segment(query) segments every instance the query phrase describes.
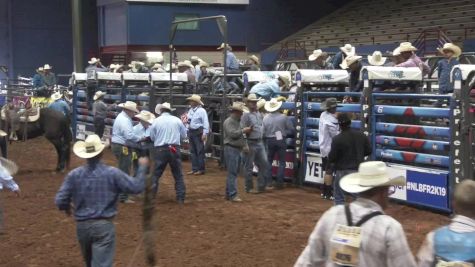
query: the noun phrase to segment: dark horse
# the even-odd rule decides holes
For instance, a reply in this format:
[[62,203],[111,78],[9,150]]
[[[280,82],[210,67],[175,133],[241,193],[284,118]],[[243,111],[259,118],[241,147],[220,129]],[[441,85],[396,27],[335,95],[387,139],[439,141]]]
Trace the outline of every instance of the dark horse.
[[[17,133],[19,140],[37,138],[35,137],[44,136],[53,144],[56,150],[58,157],[56,171],[62,171],[69,166],[72,137],[72,133],[70,127],[70,120],[60,112],[49,108],[42,108],[40,111],[40,116],[38,120],[34,122],[27,122],[29,123],[19,122],[20,128]],[[6,142],[0,142],[0,146],[6,145]],[[9,117],[15,117],[14,113]],[[6,118],[2,118],[4,123]],[[12,114],[12,112],[8,113]]]

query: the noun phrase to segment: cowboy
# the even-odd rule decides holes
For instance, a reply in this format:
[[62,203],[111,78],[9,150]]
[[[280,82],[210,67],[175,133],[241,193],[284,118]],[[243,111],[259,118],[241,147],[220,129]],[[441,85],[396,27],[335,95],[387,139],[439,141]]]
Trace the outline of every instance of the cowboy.
[[188,82],[191,84],[195,84],[196,82],[196,77],[192,69],[194,69],[194,67],[191,63],[190,61],[186,60],[182,62],[179,62],[177,66],[178,68],[178,72],[181,73],[186,73],[188,78]]
[[224,155],[225,165],[227,170],[226,185],[225,198],[233,202],[241,202],[242,200],[238,195],[237,178],[241,164],[241,151],[248,151],[246,140],[244,139],[243,132],[240,125],[241,118],[245,110],[247,110],[244,103],[240,102],[234,102],[230,109],[231,109],[231,115],[223,122],[224,142]]
[[233,74],[240,73],[239,66],[239,62],[235,55],[232,51],[232,47],[230,45],[222,43],[217,49],[217,50],[221,50],[226,48],[226,63],[225,67],[226,67],[229,74]]
[[43,79],[45,86],[50,87],[51,87],[57,84],[55,73],[51,72],[52,67],[48,64],[45,64],[43,68]]
[[255,55],[250,55],[248,59],[247,64],[249,68],[249,71],[260,71],[260,62],[259,58]]
[[116,73],[122,73],[124,70],[124,66],[120,64],[111,64],[109,67],[109,72]]
[[[137,108],[137,104],[131,101],[127,101],[118,105],[122,110],[117,116],[113,124],[112,131],[111,146],[112,152],[116,158],[118,162],[118,168],[128,175],[130,173],[130,169],[132,158],[132,150],[131,152],[126,142],[134,142],[136,143],[142,141],[138,136],[134,135],[133,129],[132,118],[139,112]],[[125,194],[121,194],[119,198],[122,203],[135,203]]]
[[372,55],[368,55],[367,57],[368,63],[372,66],[384,66],[386,62],[387,58],[382,56],[382,53],[379,51],[374,51]]
[[89,66],[85,68],[85,72],[87,73],[92,72],[107,72],[108,70],[107,68],[103,66],[99,58],[92,57],[88,62],[89,64]]
[[133,161],[133,165],[134,173],[136,173],[138,169],[138,158],[143,157],[150,157],[150,152],[153,147],[153,143],[151,143],[150,138],[150,126],[153,122],[155,118],[154,114],[146,110],[142,110],[139,114],[135,115],[135,118],[139,119],[139,123],[133,127],[133,131],[134,135],[139,137],[139,139],[143,141],[136,143],[128,143],[129,147],[134,147]]
[[70,107],[68,103],[63,99],[63,95],[58,91],[51,95],[51,98],[53,102],[50,104],[49,104],[48,108],[58,111],[62,113],[68,118],[69,118],[70,114]]
[[327,175],[334,176],[333,186],[334,204],[337,205],[346,203],[344,193],[339,184],[339,182],[343,176],[352,173],[357,172],[358,166],[363,162],[365,158],[371,154],[371,147],[367,136],[359,131],[353,131],[351,128],[351,119],[347,113],[339,113],[337,118],[341,132],[332,139],[330,152],[328,156],[328,162],[325,170]]
[[166,72],[170,72],[174,73],[178,72],[178,70],[176,64],[172,63],[170,67],[170,64],[168,63],[165,68]]
[[[240,122],[243,133],[246,134],[249,149],[249,153],[244,155],[245,167],[245,189],[247,193],[261,193],[268,189],[273,189],[270,185],[271,181],[271,176],[265,148],[263,141],[263,118],[257,108],[257,103],[259,100],[255,94],[250,94],[247,98],[247,106],[250,112],[248,113],[244,113]],[[254,190],[253,179],[252,181],[253,171],[253,164],[256,164],[259,170],[258,183],[257,190]]]
[[154,150],[153,154],[155,162],[155,170],[153,175],[155,196],[157,194],[159,185],[159,180],[163,173],[167,165],[170,165],[173,176],[175,180],[176,199],[179,204],[184,204],[186,193],[186,188],[182,171],[181,153],[180,149],[181,143],[181,139],[186,137],[186,129],[182,121],[178,118],[170,114],[174,110],[169,103],[166,102],[161,105],[160,111],[161,115],[155,119],[150,128],[150,137],[154,144]]
[[149,73],[149,71],[147,67],[145,67],[145,63],[144,63],[140,61],[131,61],[131,63],[127,66],[131,69],[128,70],[128,72],[137,73]]
[[287,146],[286,141],[286,136],[292,132],[294,127],[287,116],[279,112],[283,102],[274,98],[265,103],[265,110],[270,113],[263,118],[264,135],[267,146],[267,156],[270,168],[268,172],[272,173],[272,163],[276,155],[279,163],[276,178],[277,182],[275,187],[278,189],[283,189],[284,173],[286,162],[285,158]]
[[208,72],[209,65],[207,62],[202,61],[199,65],[200,71],[200,77],[198,81],[198,83],[204,83],[208,82],[212,78],[212,74]]
[[209,132],[209,126],[208,115],[205,109],[203,108],[204,104],[201,99],[200,95],[193,94],[192,96],[186,99],[190,106],[190,108],[187,114],[188,137],[190,142],[190,150],[192,165],[192,170],[186,174],[193,175],[201,175],[205,174],[205,156],[204,145],[207,140],[207,136]]
[[396,66],[397,67],[418,67],[422,70],[422,75],[424,76],[430,73],[430,67],[418,57],[415,53],[416,50],[417,52],[417,48],[413,46],[410,42],[402,42],[399,47],[400,54],[404,61]]
[[405,60],[401,57],[400,48],[398,47],[393,50],[391,60],[391,66],[395,66],[399,64],[404,62]]
[[354,47],[350,44],[346,44],[342,47],[340,47],[340,51],[333,57],[332,62],[333,69],[341,69],[341,65],[346,57],[355,55],[355,47]]
[[450,81],[450,75],[453,67],[460,64],[457,58],[461,55],[462,51],[458,46],[452,43],[446,43],[443,47],[438,49],[441,54],[445,57],[439,61],[437,66],[438,74],[439,93],[443,94],[452,93],[453,91],[453,85]]
[[266,100],[270,100],[272,98],[278,97],[283,89],[288,88],[290,81],[287,76],[280,74],[277,77],[277,79],[273,79],[269,81],[261,82],[254,85],[249,92],[251,94],[255,94],[259,97],[261,97]]
[[193,68],[190,69],[193,73],[195,76],[196,81],[200,81],[199,80],[201,76],[201,73],[200,64],[203,60],[200,58],[196,56],[192,56],[190,59],[190,62],[193,67]]
[[[4,158],[0,158],[0,191],[4,187],[15,193],[16,196],[19,197],[21,196],[20,189],[18,185],[11,176],[15,174],[18,168],[14,163]],[[3,205],[0,204],[0,235],[4,234],[3,209]],[[0,130],[0,136],[4,137],[8,134]]]
[[325,60],[328,58],[328,54],[324,52],[320,49],[316,49],[318,50],[314,50],[313,52],[308,58],[309,61],[314,62],[314,69],[318,70],[333,69],[333,65]]
[[[327,98],[321,105],[322,112],[319,119],[319,142],[320,154],[322,158],[322,171],[326,170],[328,165],[328,156],[330,152],[333,138],[339,133],[338,121],[336,117],[336,110],[338,106],[336,98]],[[332,185],[333,175],[329,174],[325,174],[324,179],[323,189],[322,196],[323,199],[332,199]]]
[[83,141],[79,141],[74,144],[73,151],[80,158],[88,160],[86,164],[71,171],[66,177],[56,196],[55,203],[58,208],[69,216],[73,211],[76,222],[77,236],[86,266],[113,266],[113,260],[115,252],[115,228],[113,220],[117,213],[117,200],[120,193],[138,194],[144,190],[145,184],[145,172],[149,164],[148,159],[144,158],[139,159],[139,170],[136,178],[131,177],[119,169],[104,164],[101,160],[105,146],[97,135],[90,135]]
[[447,226],[442,227],[429,233],[419,251],[417,256],[420,267],[445,266],[475,266],[475,181],[471,180],[465,180],[456,186],[453,198],[453,205],[456,215],[452,218],[451,223]]
[[151,72],[160,73],[166,73],[165,69],[161,66],[163,65],[159,63],[155,63],[151,68]]
[[32,80],[33,86],[36,90],[37,89],[44,86],[43,73],[44,72],[43,67],[39,67],[36,71],[36,73],[33,77]]
[[107,104],[104,103],[103,99],[106,94],[106,93],[101,91],[97,91],[94,96],[93,99],[94,101],[92,110],[93,116],[94,131],[96,135],[97,135],[102,139],[104,133],[105,125],[105,120],[107,117],[108,108]]
[[342,64],[340,64],[340,68],[344,70],[348,70],[350,73],[349,85],[350,91],[355,92],[361,92],[363,88],[363,82],[361,78],[360,80],[360,72],[363,66],[361,62],[362,57],[360,56],[353,55],[349,56],[344,59]]
[[385,163],[380,161],[373,161],[360,164],[358,172],[350,174],[342,178],[340,182],[340,187],[348,193],[359,194],[357,199],[350,204],[334,206],[323,214],[309,238],[308,243],[294,266],[354,266],[377,267],[396,266],[415,267],[416,263],[409,247],[401,224],[388,215],[384,214],[383,210],[387,208],[390,194],[395,192],[395,186],[406,186],[406,179],[402,176],[394,177],[387,168]]

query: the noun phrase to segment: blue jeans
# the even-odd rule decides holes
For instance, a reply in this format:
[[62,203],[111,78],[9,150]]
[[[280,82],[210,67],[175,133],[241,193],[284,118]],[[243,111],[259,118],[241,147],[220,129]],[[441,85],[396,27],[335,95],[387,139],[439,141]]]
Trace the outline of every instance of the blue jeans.
[[89,220],[91,221],[77,222],[77,236],[83,257],[87,267],[112,267],[115,250],[115,227],[112,221],[108,220]]
[[[333,187],[334,205],[341,205],[345,204],[345,193],[341,188],[339,183],[342,177],[343,177],[349,174],[357,172],[357,170],[337,170],[335,173],[333,183]],[[356,195],[350,194],[354,197]]]
[[234,198],[237,194],[237,179],[241,160],[240,155],[240,149],[226,145],[224,147],[224,153],[225,165],[227,170],[226,187],[226,199],[230,200],[230,199]]
[[204,143],[202,140],[202,134],[189,134],[190,148],[190,152],[192,167],[192,171],[195,172],[201,171],[204,172],[205,170],[205,152]]
[[253,163],[255,163],[259,169],[258,182],[258,191],[264,191],[266,186],[272,182],[270,173],[269,172],[269,166],[267,158],[267,154],[264,145],[262,141],[257,142],[249,140],[248,139],[249,153],[245,154],[246,157],[245,162],[245,188],[247,193],[254,188],[253,181],[253,172],[252,174],[253,167]]
[[278,170],[276,178],[278,186],[282,186],[284,181],[284,175],[286,160],[285,162],[286,150],[287,146],[285,142],[285,140],[278,140],[274,138],[271,138],[267,139],[267,151],[268,161],[270,166],[269,171],[272,175],[272,164],[275,154],[279,155],[278,156],[279,163]]
[[[130,175],[130,171],[132,163],[132,149],[128,148],[125,146],[117,144],[112,144],[111,147],[112,152],[116,158],[118,162],[118,168],[122,171],[128,175]],[[124,193],[122,193],[118,196],[120,201],[124,201],[128,199],[128,195]],[[124,148],[126,148],[127,153],[124,153]]]
[[154,149],[153,156],[155,160],[155,168],[153,176],[154,182],[153,190],[155,195],[157,194],[159,185],[159,180],[168,164],[170,165],[173,176],[175,180],[176,200],[180,202],[185,200],[186,190],[184,179],[182,172],[181,152],[179,147],[177,147],[175,152],[170,151],[170,148],[166,147],[155,147]]

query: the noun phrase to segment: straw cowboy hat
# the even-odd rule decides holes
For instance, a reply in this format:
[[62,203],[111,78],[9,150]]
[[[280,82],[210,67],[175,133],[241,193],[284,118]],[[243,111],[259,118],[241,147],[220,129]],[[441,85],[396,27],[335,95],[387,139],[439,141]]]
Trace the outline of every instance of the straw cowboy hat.
[[345,191],[351,193],[360,193],[371,189],[376,187],[395,186],[406,186],[406,178],[403,176],[395,176],[390,174],[387,168],[385,163],[381,161],[370,161],[359,164],[359,169],[357,173],[353,173],[345,176],[340,180],[340,187]]
[[271,100],[266,102],[264,107],[266,111],[270,112],[274,112],[278,110],[279,110],[283,103],[282,101],[278,101],[278,99],[276,98],[272,98]]
[[204,67],[208,68],[209,66],[209,64],[207,62],[203,61],[202,60],[199,64],[200,67]]
[[162,65],[158,63],[156,63],[150,68],[153,69],[157,69],[162,68]]
[[48,64],[45,64],[43,68],[45,70],[51,70],[52,68],[53,67]]
[[160,104],[157,104],[155,107],[155,111],[154,109],[155,113],[155,114],[160,115],[161,113],[161,108],[162,104],[158,103]]
[[245,99],[248,101],[254,102],[258,102],[260,99],[259,97],[258,99],[256,94],[249,94],[247,98]]
[[341,68],[343,69],[347,69],[354,63],[362,59],[362,57],[361,56],[351,55],[352,56],[347,56],[340,65]]
[[404,42],[400,43],[399,49],[400,53],[406,52],[410,52],[417,51],[417,48],[413,46],[410,42]]
[[251,55],[250,57],[249,55],[249,59],[250,59],[255,62],[255,63],[259,65],[260,63],[260,62],[259,58],[255,55]]
[[101,91],[97,91],[94,96],[93,99],[95,101],[99,99],[100,98],[101,98],[106,95],[106,93]]
[[[224,49],[225,45],[223,42],[217,49],[217,50],[221,50]],[[228,49],[232,49],[232,47],[228,44],[226,44],[226,46]]]
[[120,103],[118,106],[123,109],[126,109],[132,111],[136,113],[137,113],[141,112],[137,109],[137,104],[135,102],[129,101],[124,102],[126,103]]
[[323,110],[327,110],[331,108],[333,108],[340,107],[337,102],[337,99],[335,98],[328,98],[321,104],[320,108]]
[[98,58],[93,57],[87,62],[90,64],[97,64],[95,63],[100,62],[100,59]]
[[190,59],[190,61],[197,61],[199,62],[204,61],[202,59],[197,56],[192,56]]
[[323,52],[321,49],[316,49],[318,50],[314,50],[312,54],[308,57],[308,60],[313,61],[314,61],[321,56],[322,56]]
[[98,155],[103,151],[106,146],[102,144],[101,140],[98,135],[94,134],[88,136],[85,140],[86,141],[78,141],[74,144],[73,148],[73,152],[79,157],[85,159],[93,158],[94,157]]
[[265,107],[266,102],[267,102],[266,100],[261,98],[261,99],[258,100],[256,105],[258,110],[259,110]]
[[177,66],[178,67],[185,67],[194,68],[194,67],[189,60],[184,60],[186,61],[179,62]]
[[454,57],[459,57],[461,55],[462,51],[460,47],[452,43],[445,43],[443,47],[438,49],[439,52],[444,53],[444,51],[452,51],[454,53]]
[[54,101],[58,100],[62,98],[62,94],[60,92],[56,92],[51,95],[51,99]]
[[401,54],[400,49],[399,47],[398,47],[394,49],[392,53],[392,56],[399,56]]
[[233,111],[237,111],[244,112],[247,110],[248,110],[244,103],[242,102],[233,102],[232,106],[229,108]]
[[280,79],[284,84],[284,86],[288,87],[290,84],[290,77],[287,76],[282,74],[278,74],[278,79]]
[[150,124],[152,124],[155,118],[155,115],[148,111],[144,110],[139,113],[140,114],[135,115],[135,118],[137,118],[141,120]]
[[374,51],[372,55],[368,55],[368,61],[371,65],[376,66],[380,66],[384,65],[387,59],[386,57],[383,57],[381,52],[379,51]]
[[160,109],[160,110],[165,109],[169,110],[170,111],[174,111],[175,109],[171,107],[171,104],[167,102],[165,102],[161,104]]
[[188,101],[192,101],[197,103],[203,106],[204,106],[204,104],[201,99],[201,96],[194,94],[193,95],[187,98],[186,100]]
[[340,47],[340,49],[342,52],[348,56],[355,55],[355,47],[350,44],[346,44],[342,47]]

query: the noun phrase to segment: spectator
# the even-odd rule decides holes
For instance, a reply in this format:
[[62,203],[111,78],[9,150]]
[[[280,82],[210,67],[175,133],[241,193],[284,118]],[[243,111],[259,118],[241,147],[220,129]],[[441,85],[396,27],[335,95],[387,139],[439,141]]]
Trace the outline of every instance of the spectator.
[[88,60],[89,66],[85,68],[85,72],[87,73],[94,72],[92,73],[99,72],[107,72],[108,70],[105,66],[104,67],[100,61],[100,59],[94,57],[92,57],[89,62]]
[[352,55],[354,56],[350,56],[346,57],[340,67],[345,70],[348,69],[350,73],[349,87],[350,91],[355,92],[361,92],[363,89],[363,81],[360,77],[360,73],[363,66],[361,62],[362,57],[360,56]]
[[194,67],[190,69],[195,76],[195,80],[198,81],[199,81],[201,77],[201,73],[200,64],[203,60],[200,58],[196,56],[192,56],[190,59],[191,65]]
[[94,96],[93,99],[94,100],[92,113],[93,111],[93,121],[95,134],[102,138],[104,133],[105,127],[105,120],[107,117],[108,106],[104,103],[103,98],[106,94],[106,93],[101,91],[97,91]]
[[194,67],[191,63],[190,61],[186,60],[182,62],[179,62],[177,66],[178,68],[178,72],[187,74],[188,80],[189,83],[194,85],[196,82],[196,77],[193,71]]
[[239,62],[235,55],[232,51],[232,47],[230,45],[222,43],[220,47],[217,48],[217,50],[221,50],[225,48],[226,46],[226,54],[227,54],[226,58],[226,63],[225,67],[227,68],[229,74],[235,74],[240,73],[239,68]]
[[44,86],[43,73],[44,72],[43,67],[39,67],[36,71],[36,73],[33,77],[32,79],[33,87],[36,89],[40,88]]
[[45,86],[50,87],[52,87],[56,85],[57,83],[56,77],[54,73],[52,72],[51,71],[52,67],[48,64],[45,64],[43,68],[43,79]]
[[329,69],[333,69],[333,65],[330,63],[326,61],[328,54],[324,52],[320,49],[316,49],[318,50],[314,50],[312,54],[308,57],[308,60],[314,62],[314,69],[320,70]]
[[439,60],[437,67],[438,67],[438,75],[439,93],[443,94],[452,93],[453,91],[453,85],[450,81],[450,74],[454,66],[460,64],[457,58],[461,55],[462,52],[460,48],[454,44],[450,43],[445,43],[442,49],[437,49],[444,55],[444,59]]
[[340,51],[333,57],[332,62],[333,69],[340,69],[341,67],[341,65],[346,57],[350,56],[354,56],[356,54],[355,49],[351,44],[346,44],[342,47],[340,47]]
[[[358,172],[343,177],[339,184],[347,193],[359,193],[359,197],[349,205],[338,205],[331,208],[323,214],[309,238],[308,244],[296,262],[295,266],[353,266],[376,267],[415,267],[416,263],[409,247],[401,224],[391,217],[384,214],[383,210],[387,208],[390,191],[395,186],[404,186],[406,182],[404,176],[393,177],[387,169],[384,162],[374,161],[360,164]],[[351,246],[350,242],[356,245]]]
[[247,64],[249,67],[249,71],[260,71],[260,62],[259,58],[255,55],[250,55],[248,59]]
[[417,52],[417,48],[413,46],[410,42],[404,42],[400,44],[399,49],[401,56],[401,57],[405,61],[395,66],[400,67],[417,67],[421,69],[422,73],[423,77],[424,76],[430,73],[430,67],[418,57],[415,53],[416,50]]

